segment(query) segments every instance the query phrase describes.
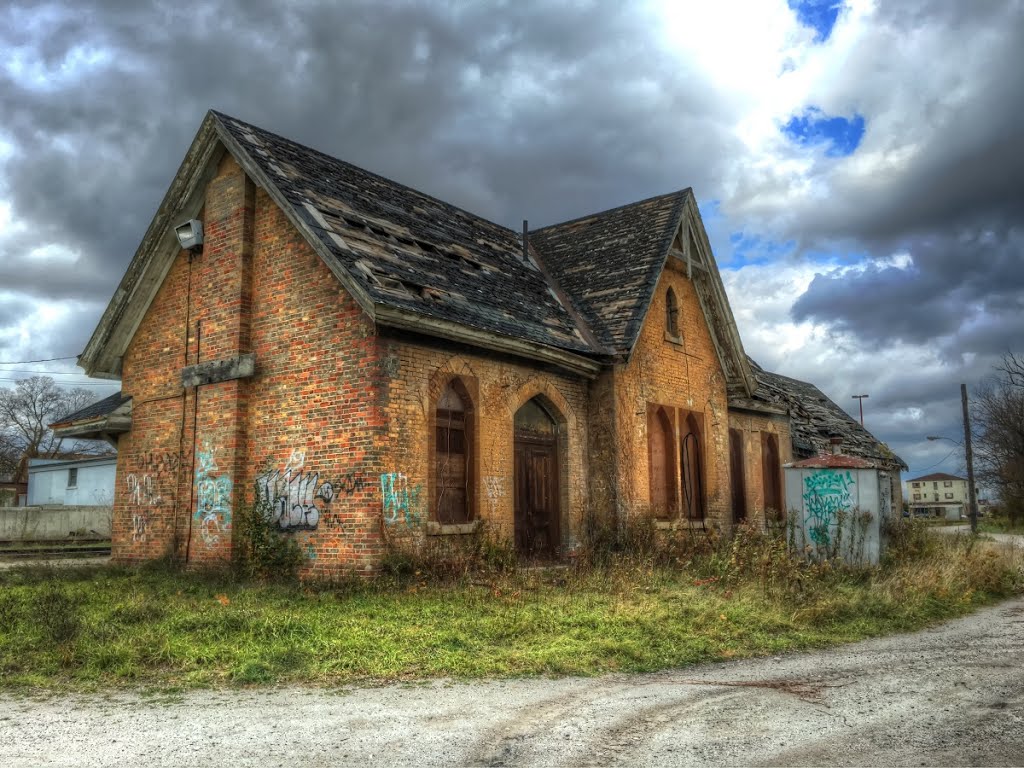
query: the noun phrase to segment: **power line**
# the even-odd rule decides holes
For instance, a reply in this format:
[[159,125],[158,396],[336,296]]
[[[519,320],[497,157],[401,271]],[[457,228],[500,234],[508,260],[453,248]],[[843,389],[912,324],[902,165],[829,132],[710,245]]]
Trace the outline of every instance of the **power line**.
[[60,376],[81,376],[84,374],[77,372],[54,371],[23,369],[14,369],[6,368],[4,369],[0,369],[0,373],[12,373],[35,374],[41,374],[49,376],[59,375]]
[[0,365],[11,365],[28,364],[59,361],[66,360],[77,359],[77,356],[69,356],[67,357],[61,357],[33,360],[11,361],[6,361],[0,362]]
[[[70,386],[119,386],[119,382],[112,381],[108,382],[103,382],[87,381],[85,382],[62,382],[62,384]],[[0,377],[0,381],[18,382],[27,381],[25,378],[17,379],[19,378]]]
[[954,448],[942,459],[934,464],[928,466],[911,473],[908,469],[908,474],[918,474],[933,468],[945,462],[958,448]]

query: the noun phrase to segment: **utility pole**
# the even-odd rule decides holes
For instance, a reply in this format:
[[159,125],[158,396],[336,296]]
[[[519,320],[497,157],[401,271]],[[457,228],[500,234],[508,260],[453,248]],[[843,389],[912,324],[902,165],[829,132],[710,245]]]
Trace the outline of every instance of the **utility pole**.
[[964,431],[964,440],[968,478],[969,514],[972,534],[977,534],[978,522],[978,516],[973,464],[973,456],[968,404],[968,398],[966,384],[962,382],[961,390]]
[[859,395],[853,395],[851,399],[858,399],[860,408],[860,423],[862,427],[864,426],[863,405],[863,399],[870,397],[868,394],[861,394]]

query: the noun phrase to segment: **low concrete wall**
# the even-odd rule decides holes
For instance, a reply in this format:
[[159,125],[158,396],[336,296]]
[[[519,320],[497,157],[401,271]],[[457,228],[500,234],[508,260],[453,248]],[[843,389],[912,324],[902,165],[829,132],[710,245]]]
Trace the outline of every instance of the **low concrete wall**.
[[71,539],[81,536],[100,536],[109,537],[111,533],[111,508],[96,506],[64,506],[36,507],[0,507],[0,540],[28,541],[46,539]]

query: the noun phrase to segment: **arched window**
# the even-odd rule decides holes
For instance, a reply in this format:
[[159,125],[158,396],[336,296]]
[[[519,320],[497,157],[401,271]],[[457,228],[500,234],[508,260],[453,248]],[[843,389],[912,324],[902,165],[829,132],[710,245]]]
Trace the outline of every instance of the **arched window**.
[[435,478],[432,511],[435,518],[440,524],[456,524],[469,522],[472,518],[471,466],[473,453],[471,419],[472,406],[465,388],[458,379],[453,379],[445,388],[438,399],[435,412],[435,443],[434,448]]
[[734,524],[745,521],[747,517],[744,448],[743,433],[740,429],[729,428],[730,466],[731,496],[732,515]]
[[669,288],[666,295],[666,333],[673,338],[680,338],[679,315],[679,309],[677,297],[673,289]]
[[765,512],[767,520],[783,520],[785,511],[782,495],[781,462],[778,436],[772,433],[762,432],[762,480]]

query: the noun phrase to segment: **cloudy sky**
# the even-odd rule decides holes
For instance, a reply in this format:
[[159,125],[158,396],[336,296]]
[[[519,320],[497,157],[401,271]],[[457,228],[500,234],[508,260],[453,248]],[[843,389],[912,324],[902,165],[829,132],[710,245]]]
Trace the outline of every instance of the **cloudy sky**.
[[[68,384],[85,380],[71,358],[82,350],[154,213],[207,108],[216,108],[453,202],[507,226],[542,225],[690,185],[697,196],[748,353],[769,369],[814,382],[853,414],[863,392],[866,425],[911,464],[911,474],[962,469],[956,446],[925,441],[926,434],[960,436],[959,382],[974,386],[1004,350],[1024,351],[1024,0],[671,0],[644,2],[425,2],[240,0],[217,2],[117,0],[38,3],[7,0],[0,11],[0,362],[0,387],[41,370]],[[98,396],[113,390],[92,382]]]

